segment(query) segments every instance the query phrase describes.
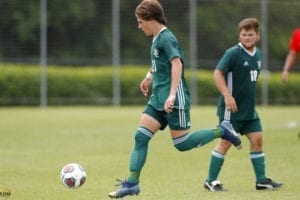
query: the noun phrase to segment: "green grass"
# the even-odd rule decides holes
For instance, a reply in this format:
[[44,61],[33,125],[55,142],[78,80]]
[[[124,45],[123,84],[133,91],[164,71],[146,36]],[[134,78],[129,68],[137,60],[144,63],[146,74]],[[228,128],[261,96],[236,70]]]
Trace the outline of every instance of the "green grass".
[[[108,199],[107,193],[115,189],[115,178],[125,178],[128,173],[128,162],[133,142],[133,136],[143,107],[94,107],[51,107],[44,109],[36,107],[22,107],[0,108],[0,190],[8,187],[11,191],[11,199],[23,200],[42,199],[59,200],[74,199],[79,200]],[[265,199],[300,199],[300,156],[300,140],[298,136],[300,120],[300,106],[295,107],[257,107],[263,122],[264,132],[264,149],[266,156],[267,175],[277,180],[284,182],[283,188],[277,191],[255,191],[254,186],[254,174],[249,158],[249,143],[243,136],[244,148],[240,151],[232,148],[226,158],[223,169],[219,178],[230,191],[225,193],[211,193],[204,190],[202,184],[207,175],[210,153],[217,141],[215,141],[203,147],[187,152],[179,152],[175,150],[167,130],[158,133],[151,141],[148,158],[141,177],[141,194],[133,199],[154,200],[184,200],[207,199],[216,200],[253,199],[258,200]],[[83,165],[87,172],[87,180],[84,186],[74,190],[65,188],[60,182],[59,173],[62,166],[70,162],[77,162]],[[192,111],[192,130],[200,128],[210,128],[216,125],[215,107],[194,107]]]

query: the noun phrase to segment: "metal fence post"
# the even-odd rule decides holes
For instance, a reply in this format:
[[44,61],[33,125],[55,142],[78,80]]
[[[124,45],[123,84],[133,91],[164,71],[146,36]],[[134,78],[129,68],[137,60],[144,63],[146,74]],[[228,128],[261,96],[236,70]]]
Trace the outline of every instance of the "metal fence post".
[[262,62],[263,69],[262,70],[262,105],[268,105],[268,76],[269,72],[268,61],[268,0],[261,0],[261,8],[262,28],[261,34],[262,48],[262,53],[263,57]]
[[48,102],[47,101],[47,53],[47,0],[41,0],[40,3],[40,106],[43,107],[47,107]]
[[191,96],[192,104],[196,105],[198,103],[197,88],[197,1],[195,0],[189,0],[189,36],[190,60],[191,78],[190,82],[191,86]]
[[112,41],[112,53],[113,73],[113,105],[118,106],[120,105],[121,99],[120,101],[121,96],[120,91],[120,11],[119,13],[120,7],[119,0],[113,0],[112,3],[112,30],[113,34]]

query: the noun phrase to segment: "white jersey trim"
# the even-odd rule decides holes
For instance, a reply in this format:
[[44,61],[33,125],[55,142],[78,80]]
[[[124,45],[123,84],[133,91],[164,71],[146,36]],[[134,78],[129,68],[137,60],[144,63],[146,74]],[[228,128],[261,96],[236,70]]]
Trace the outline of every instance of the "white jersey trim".
[[[227,75],[227,86],[230,93],[232,96],[233,86],[233,77],[232,72],[229,72]],[[225,105],[224,119],[230,121],[231,113],[231,111],[226,108],[226,107]]]
[[255,47],[253,52],[248,51],[242,44],[241,42],[237,44],[245,51],[245,52],[251,56],[254,56],[256,53],[256,47]]

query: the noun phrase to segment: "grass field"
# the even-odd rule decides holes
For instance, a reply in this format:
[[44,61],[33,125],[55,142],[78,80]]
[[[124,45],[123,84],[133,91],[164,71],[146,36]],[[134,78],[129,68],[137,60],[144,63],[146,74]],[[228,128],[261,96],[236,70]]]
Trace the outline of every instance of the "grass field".
[[[137,125],[143,107],[91,107],[50,107],[46,109],[35,107],[22,107],[0,108],[0,191],[7,187],[11,192],[11,196],[7,199],[27,200],[40,199],[59,200],[76,199],[80,200],[109,199],[106,194],[114,189],[115,178],[125,178],[128,173],[128,162],[133,142],[132,137]],[[298,135],[300,128],[300,106],[294,107],[257,107],[263,122],[264,132],[264,149],[266,156],[267,175],[284,183],[283,189],[275,191],[255,191],[254,186],[254,173],[249,159],[248,142],[243,136],[244,148],[240,151],[232,148],[226,158],[223,169],[219,178],[230,191],[225,193],[211,193],[203,189],[203,182],[207,175],[210,153],[217,141],[215,141],[203,147],[187,152],[177,152],[173,146],[168,131],[159,132],[151,141],[147,162],[141,177],[141,195],[125,199],[160,200],[193,200],[197,199],[224,200],[246,199],[267,200],[300,199],[300,142]],[[62,166],[70,162],[78,162],[84,166],[87,172],[87,180],[84,186],[74,190],[65,188],[60,182],[59,175]],[[193,107],[192,113],[192,130],[200,128],[210,128],[216,125],[215,107],[205,106]],[[0,200],[5,198],[0,196]]]

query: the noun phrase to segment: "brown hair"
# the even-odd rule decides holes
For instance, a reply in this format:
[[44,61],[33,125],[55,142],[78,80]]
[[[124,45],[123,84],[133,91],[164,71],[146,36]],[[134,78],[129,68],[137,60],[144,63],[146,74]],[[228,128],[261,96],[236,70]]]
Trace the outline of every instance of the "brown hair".
[[166,26],[167,20],[165,16],[164,10],[161,4],[156,0],[143,0],[136,8],[135,13],[136,17],[140,18],[144,20],[148,21],[152,19],[158,21],[156,22],[160,23]]
[[253,29],[256,31],[254,32],[259,32],[259,24],[256,18],[246,18],[241,21],[240,22],[238,26],[238,30],[239,32],[243,29],[248,30]]

